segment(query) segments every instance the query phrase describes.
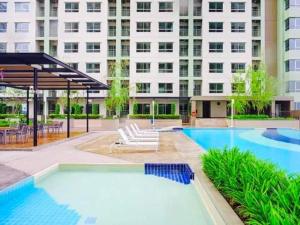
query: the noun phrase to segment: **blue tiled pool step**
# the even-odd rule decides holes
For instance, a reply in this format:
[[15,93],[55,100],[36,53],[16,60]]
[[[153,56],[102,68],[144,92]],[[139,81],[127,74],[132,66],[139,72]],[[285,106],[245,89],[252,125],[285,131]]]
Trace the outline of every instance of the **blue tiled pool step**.
[[300,145],[300,140],[298,139],[293,138],[289,137],[279,134],[277,128],[267,128],[266,131],[264,131],[262,135],[267,138],[278,141],[288,143]]
[[186,184],[190,184],[191,180],[194,180],[194,173],[191,169],[188,164],[184,164],[184,163],[179,164],[151,163],[145,163],[145,174],[148,175],[153,175],[166,178],[180,183]]

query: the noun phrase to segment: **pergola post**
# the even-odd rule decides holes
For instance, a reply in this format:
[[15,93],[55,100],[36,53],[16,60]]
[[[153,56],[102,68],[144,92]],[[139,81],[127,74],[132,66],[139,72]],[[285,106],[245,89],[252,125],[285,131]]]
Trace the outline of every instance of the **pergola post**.
[[29,125],[29,88],[27,88],[26,103],[26,124]]
[[68,80],[67,95],[67,138],[71,137],[70,136],[70,81]]
[[38,128],[37,114],[38,102],[37,94],[38,78],[38,72],[36,68],[34,68],[33,73],[33,89],[34,93],[33,100],[33,146],[37,146],[38,132],[37,134],[38,130],[37,130]]
[[86,132],[89,132],[89,89],[86,89]]

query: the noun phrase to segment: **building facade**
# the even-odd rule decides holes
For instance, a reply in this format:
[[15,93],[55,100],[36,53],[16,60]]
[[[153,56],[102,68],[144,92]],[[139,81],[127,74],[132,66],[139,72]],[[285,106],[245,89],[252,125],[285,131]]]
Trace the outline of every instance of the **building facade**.
[[[152,113],[152,100],[157,101],[159,113],[166,114],[171,113],[171,104],[176,102],[176,112],[187,116],[192,101],[192,111],[199,117],[227,117],[227,98],[232,92],[232,74],[245,70],[250,65],[258,65],[263,61],[274,76],[278,76],[291,86],[295,86],[295,92],[285,89],[281,91],[282,95],[294,96],[298,86],[296,72],[286,72],[285,65],[297,70],[300,58],[296,48],[292,53],[285,53],[282,42],[291,37],[288,42],[298,47],[299,30],[290,30],[294,25],[298,27],[300,18],[299,7],[292,8],[290,3],[299,6],[297,0],[289,1],[289,9],[285,6],[284,1],[280,1],[268,0],[223,1],[219,0],[28,0],[0,0],[0,52],[45,52],[77,68],[104,83],[110,83],[114,75],[111,71],[112,65],[121,65],[122,82],[129,87],[131,100],[122,114],[133,113],[133,102],[138,104],[137,111],[141,114]],[[64,93],[52,91],[44,94],[44,114],[53,113],[57,99]],[[98,104],[101,115],[106,115],[104,100],[107,93],[101,90],[92,94],[92,104]],[[284,30],[281,26],[285,25],[289,19],[289,30]],[[281,21],[279,26],[275,20]],[[266,27],[271,28],[271,32]]]

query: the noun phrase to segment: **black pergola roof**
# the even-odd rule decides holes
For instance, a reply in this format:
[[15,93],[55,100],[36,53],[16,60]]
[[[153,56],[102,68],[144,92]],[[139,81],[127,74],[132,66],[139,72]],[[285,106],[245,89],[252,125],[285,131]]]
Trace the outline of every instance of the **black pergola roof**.
[[0,71],[3,75],[0,79],[0,86],[12,87],[22,89],[28,89],[34,85],[34,69],[37,73],[37,89],[42,90],[67,90],[69,88],[73,90],[107,90],[108,86],[89,76],[56,59],[45,53],[0,53]]

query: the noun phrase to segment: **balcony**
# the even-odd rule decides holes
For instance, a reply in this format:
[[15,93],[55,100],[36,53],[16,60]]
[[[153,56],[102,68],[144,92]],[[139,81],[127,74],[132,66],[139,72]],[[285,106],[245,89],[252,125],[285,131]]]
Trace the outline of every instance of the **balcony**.
[[116,49],[115,48],[113,49],[109,49],[108,52],[108,56],[111,57],[116,57]]
[[202,7],[200,6],[196,6],[195,8],[194,6],[193,15],[196,16],[201,16],[202,14]]
[[188,36],[188,27],[180,27],[180,36]]
[[122,72],[122,76],[125,77],[129,77],[129,69],[123,69]]
[[202,34],[202,29],[194,29],[193,31],[193,35],[196,36],[201,36]]
[[116,35],[116,27],[109,27],[108,35],[111,37],[115,37]]
[[58,12],[57,8],[52,8],[54,9],[50,9],[50,17],[57,17],[58,16]]
[[201,69],[194,69],[193,72],[193,76],[196,77],[201,77]]
[[193,50],[193,55],[195,56],[199,56],[197,57],[201,56],[201,49],[196,48],[196,49]]
[[188,69],[180,69],[180,77],[187,77],[188,75]]
[[261,30],[258,28],[253,28],[252,31],[252,36],[255,37],[260,37],[261,35]]
[[123,46],[122,45],[121,56],[125,57],[129,57],[130,55],[130,47],[128,46]]
[[252,17],[260,17],[261,16],[261,12],[260,9],[256,8],[252,8]]
[[122,16],[129,17],[130,15],[130,7],[122,7]]
[[121,35],[124,36],[129,36],[130,34],[130,27],[122,27]]
[[188,90],[186,89],[182,89],[184,90],[180,90],[180,97],[188,97]]
[[197,88],[196,90],[196,87],[193,91],[193,95],[196,96],[201,96],[201,89],[199,89]]
[[109,16],[111,17],[115,17],[116,15],[116,7],[109,7]]
[[185,49],[180,49],[180,56],[188,56],[188,48],[183,48]]

